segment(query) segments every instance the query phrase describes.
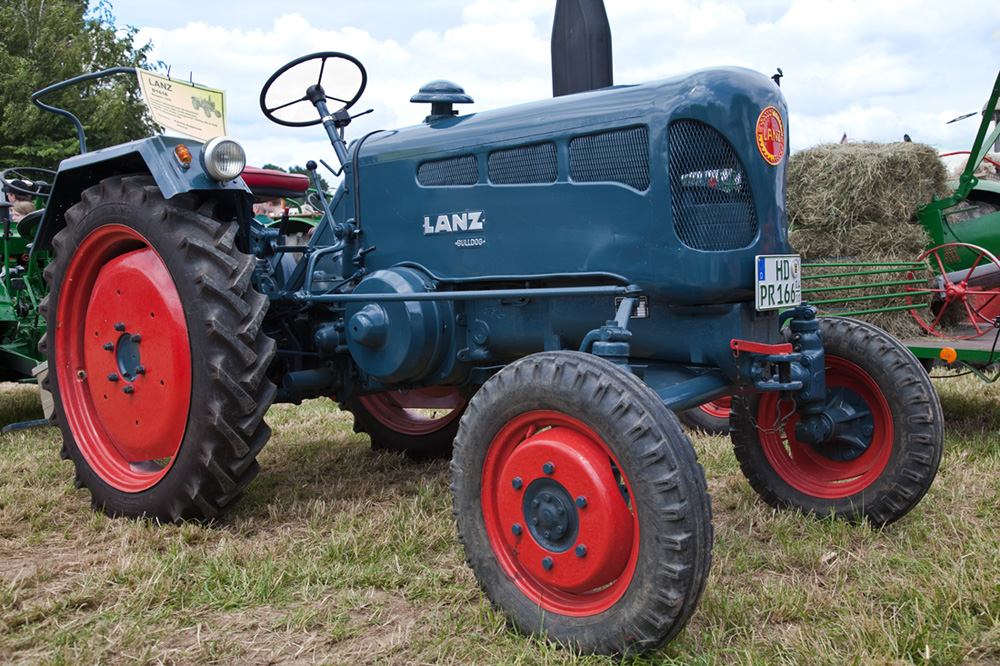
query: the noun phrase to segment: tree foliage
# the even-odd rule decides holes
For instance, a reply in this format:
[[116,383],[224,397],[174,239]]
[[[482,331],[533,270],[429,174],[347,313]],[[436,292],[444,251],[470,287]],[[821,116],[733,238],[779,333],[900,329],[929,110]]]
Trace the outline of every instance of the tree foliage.
[[[68,119],[41,110],[29,101],[33,92],[73,77],[115,67],[150,67],[147,58],[152,45],[135,46],[135,28],[116,29],[110,4],[103,0],[90,11],[87,0],[0,0],[0,167],[23,166],[55,168],[60,161],[79,152],[76,130]],[[52,106],[69,110],[84,123],[89,150],[125,142],[153,134],[155,128],[142,104],[136,77],[119,75],[85,83],[47,95],[43,101]]]

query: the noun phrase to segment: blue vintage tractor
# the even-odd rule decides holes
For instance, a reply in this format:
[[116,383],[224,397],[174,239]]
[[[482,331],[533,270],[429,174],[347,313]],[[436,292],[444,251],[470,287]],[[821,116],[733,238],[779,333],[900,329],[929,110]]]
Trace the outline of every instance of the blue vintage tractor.
[[[74,157],[61,164],[35,247],[57,253],[48,270],[45,349],[64,450],[97,510],[170,522],[211,519],[233,506],[258,470],[256,459],[271,433],[263,418],[272,402],[335,396],[378,447],[421,456],[451,455],[453,508],[466,557],[486,595],[526,634],[542,633],[586,651],[632,654],[655,648],[676,636],[694,611],[707,580],[713,541],[710,501],[696,453],[673,412],[732,395],[734,449],[746,477],[767,502],[812,514],[885,524],[901,518],[923,497],[936,473],[944,442],[940,406],[929,379],[907,349],[877,328],[847,319],[819,320],[798,298],[798,260],[788,249],[784,203],[786,104],[773,80],[745,69],[721,68],[649,83],[588,91],[497,111],[457,115],[454,105],[473,101],[459,86],[442,80],[426,85],[412,99],[431,108],[420,126],[366,134],[347,145],[344,136],[368,77],[361,63],[345,53],[323,52],[293,60],[269,78],[260,97],[265,116],[283,125],[324,127],[344,176],[307,245],[286,244],[282,230],[254,221],[240,144],[225,137],[204,144],[158,137]],[[300,196],[309,183],[253,173],[252,188]]]

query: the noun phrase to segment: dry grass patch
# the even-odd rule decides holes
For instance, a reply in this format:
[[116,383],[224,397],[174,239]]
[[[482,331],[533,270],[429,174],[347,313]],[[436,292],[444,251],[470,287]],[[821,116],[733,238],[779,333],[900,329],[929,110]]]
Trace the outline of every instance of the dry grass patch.
[[[71,465],[59,460],[57,430],[46,428],[4,435],[0,447],[0,662],[18,664],[612,664],[614,660],[582,655],[515,635],[479,593],[453,532],[446,462],[414,464],[400,456],[370,452],[366,437],[351,433],[351,419],[328,401],[312,401],[299,406],[275,406],[268,418],[276,433],[260,457],[262,471],[230,516],[211,525],[162,526],[107,518],[90,510],[87,492],[73,490]],[[683,635],[660,652],[634,661],[638,664],[999,664],[1000,660],[1000,426],[998,389],[967,378],[937,381],[949,421],[947,449],[941,473],[924,502],[902,522],[881,531],[772,510],[760,501],[742,478],[726,438],[693,435],[713,496],[716,536],[713,570],[703,602]],[[31,387],[3,386],[1,412],[11,421],[36,417]]]

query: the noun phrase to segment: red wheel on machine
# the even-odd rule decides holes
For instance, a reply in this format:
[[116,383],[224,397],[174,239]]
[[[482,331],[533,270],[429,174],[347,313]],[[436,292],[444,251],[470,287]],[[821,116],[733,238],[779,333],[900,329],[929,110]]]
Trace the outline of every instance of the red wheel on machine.
[[638,555],[640,532],[638,521],[630,505],[631,490],[613,453],[595,432],[573,417],[550,411],[537,411],[520,415],[508,422],[492,441],[483,471],[482,504],[486,529],[502,569],[529,600],[543,610],[580,618],[604,611],[619,600],[632,581]]
[[724,396],[703,404],[696,408],[679,413],[677,418],[687,427],[700,430],[712,435],[721,435],[729,433],[729,416],[731,408],[731,397]]
[[[801,419],[795,402],[772,393],[733,396],[731,417],[733,449],[742,471],[758,495],[775,507],[793,507],[815,516],[867,521],[879,526],[899,520],[921,500],[935,477],[943,449],[944,433],[940,402],[928,376],[909,350],[889,334],[862,321],[826,316],[819,320],[824,349],[826,389],[820,417],[829,429],[827,438],[814,444],[798,440],[794,429]],[[786,326],[782,335],[792,338]]]
[[81,201],[65,211],[66,226],[52,238],[56,256],[44,273],[51,290],[40,308],[48,324],[40,345],[49,360],[49,372],[42,384],[53,395],[53,419],[63,432],[62,456],[74,462],[77,486],[90,489],[92,506],[107,513],[170,522],[213,519],[235,503],[259,469],[256,458],[271,433],[263,418],[277,391],[265,375],[276,347],[262,327],[268,300],[250,285],[255,261],[235,247],[235,224],[214,219],[221,202],[203,193],[178,195],[167,201],[149,175],[113,176],[83,191]]
[[533,354],[510,364],[485,383],[470,401],[458,433],[451,465],[453,509],[467,561],[485,593],[522,633],[541,634],[585,652],[632,655],[657,647],[676,635],[693,613],[707,578],[712,544],[711,512],[704,477],[690,441],[658,395],[635,375],[603,358],[564,351]]
[[[934,317],[925,319],[918,309],[910,309],[911,314],[921,327],[929,333],[939,337],[962,340],[976,338],[993,329],[993,322],[1000,310],[1000,289],[992,287],[1000,282],[1000,261],[986,249],[971,244],[954,242],[935,247],[922,254],[916,261],[930,260],[933,269],[938,273],[937,282],[932,287],[916,288],[907,287],[909,291],[930,292],[937,302],[932,303]],[[971,265],[966,269],[950,271],[945,267],[946,263],[954,263],[958,258],[960,252],[964,252],[971,260]],[[914,297],[907,296],[908,305],[915,305]],[[909,271],[908,279],[914,279],[913,271]],[[961,327],[957,331],[948,329],[957,325]]]
[[777,474],[793,488],[814,497],[832,499],[848,497],[865,489],[881,476],[889,460],[894,436],[892,417],[885,399],[872,378],[858,366],[842,358],[831,356],[826,362],[827,403],[843,422],[856,421],[836,440],[817,447],[797,441],[793,430],[799,419],[794,411],[779,429],[767,427],[782,410],[777,393],[762,394],[758,404],[756,421],[763,429],[760,435],[760,441],[764,454]]
[[[71,259],[63,280],[90,298],[60,299],[57,310],[58,325],[53,334],[54,343],[67,360],[56,367],[68,427],[78,435],[79,450],[92,469],[110,486],[129,493],[148,489],[162,478],[173,462],[184,436],[191,397],[191,357],[184,314],[178,292],[162,260],[139,233],[121,225],[104,225],[87,236]],[[121,254],[122,247],[138,248]]]
[[355,418],[354,427],[355,432],[365,432],[370,436],[373,449],[400,452],[417,459],[450,457],[453,441],[467,402],[454,387],[426,387],[426,388],[402,391],[390,391],[353,398],[343,403],[343,408],[353,413]]

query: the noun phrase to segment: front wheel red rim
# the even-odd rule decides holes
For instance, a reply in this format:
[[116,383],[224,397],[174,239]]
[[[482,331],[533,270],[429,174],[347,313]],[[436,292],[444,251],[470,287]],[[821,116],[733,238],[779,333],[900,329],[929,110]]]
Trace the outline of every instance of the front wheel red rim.
[[[793,430],[799,419],[794,412],[794,402],[782,401],[776,393],[761,394],[756,420],[763,452],[774,471],[794,489],[816,498],[837,499],[849,497],[866,489],[878,479],[887,466],[892,452],[894,434],[892,416],[884,396],[874,379],[857,365],[842,358],[828,355],[826,359],[827,413],[838,415],[837,434],[822,449],[797,440]],[[791,413],[789,417],[782,422],[782,417]]]
[[492,440],[484,463],[481,496],[485,525],[495,556],[508,577],[530,601],[546,611],[574,617],[592,616],[608,609],[624,595],[635,573],[639,549],[640,530],[631,487],[611,449],[593,430],[575,418],[557,412],[540,410],[523,414],[511,419]]
[[143,236],[127,226],[112,224],[99,227],[87,235],[73,254],[61,281],[54,334],[57,380],[66,421],[78,449],[90,468],[108,485],[125,492],[140,492],[154,486],[170,470],[183,442],[190,406],[192,379],[191,353],[185,316],[178,291],[164,262]]

